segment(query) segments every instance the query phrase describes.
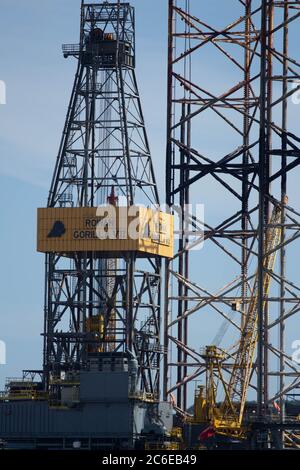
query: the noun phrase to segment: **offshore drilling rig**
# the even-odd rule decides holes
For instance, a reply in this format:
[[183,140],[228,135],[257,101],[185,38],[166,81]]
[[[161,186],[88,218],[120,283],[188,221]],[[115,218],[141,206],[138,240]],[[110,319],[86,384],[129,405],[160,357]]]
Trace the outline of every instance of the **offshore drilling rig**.
[[[63,45],[64,58],[72,57],[77,60],[77,70],[49,195],[47,208],[38,209],[38,250],[46,256],[43,371],[25,371],[22,380],[10,380],[0,407],[0,435],[9,446],[59,448],[71,447],[94,448],[101,446],[131,448],[142,435],[163,438],[172,427],[171,404],[160,402],[160,366],[163,349],[161,342],[161,258],[172,256],[172,216],[158,211],[159,200],[135,73],[135,36],[134,9],[127,3],[83,4],[81,8],[80,43]],[[134,221],[138,229],[129,237],[130,225]]]
[[[168,289],[165,317],[166,330],[165,337],[164,396],[175,394],[177,408],[181,410],[185,423],[189,422],[188,443],[195,446],[202,428],[201,446],[212,447],[239,445],[246,448],[299,448],[299,363],[292,358],[292,340],[298,338],[299,276],[292,266],[299,254],[299,195],[298,191],[299,151],[298,101],[300,70],[299,52],[293,46],[299,39],[300,2],[264,0],[226,1],[226,8],[219,14],[222,2],[211,0],[209,4],[195,0],[169,0],[168,55],[168,116],[166,182],[166,200],[168,205],[177,205],[187,213],[186,235],[176,243],[173,261],[167,260],[166,272]],[[199,202],[205,203],[205,222],[186,208]],[[196,382],[194,413],[188,402]],[[203,232],[196,239],[192,232],[200,227]],[[204,249],[196,251],[196,246],[204,242]]]
[[[81,4],[80,43],[63,45],[63,55],[77,59],[76,75],[46,208],[38,209],[38,250],[46,256],[43,370],[24,370],[22,379],[9,379],[0,401],[0,437],[8,447],[31,448],[88,448],[207,449],[216,448],[276,449],[300,447],[300,412],[289,411],[289,398],[298,396],[300,370],[285,346],[300,304],[300,287],[288,261],[297,255],[296,244],[300,234],[300,218],[295,187],[288,185],[300,163],[299,137],[289,123],[292,95],[300,91],[300,61],[292,57],[288,39],[298,38],[300,2],[264,0],[228,1],[228,13],[235,15],[226,26],[205,21],[205,5],[197,0],[168,0],[168,104],[166,174],[166,200],[170,212],[161,211],[135,73],[135,38],[134,9],[127,3]],[[190,211],[190,205],[205,202],[206,223]],[[174,241],[174,217],[178,210],[184,221],[178,241]],[[220,327],[212,341],[203,343],[207,322]],[[213,79],[217,62],[226,72],[220,83]],[[208,249],[194,250],[204,240]],[[208,132],[212,114],[215,127]],[[194,394],[194,407],[188,407]],[[256,398],[249,404],[249,393]],[[216,205],[224,210],[216,214]],[[165,278],[162,284],[163,259]],[[209,48],[209,64],[205,49]]]

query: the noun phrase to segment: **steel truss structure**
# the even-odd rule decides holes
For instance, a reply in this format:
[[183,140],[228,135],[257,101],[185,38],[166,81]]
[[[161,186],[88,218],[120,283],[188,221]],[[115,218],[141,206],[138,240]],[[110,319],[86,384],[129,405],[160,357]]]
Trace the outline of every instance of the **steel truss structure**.
[[[255,288],[257,289],[258,343],[250,385],[250,397],[257,398],[257,418],[263,422],[275,410],[281,423],[285,421],[285,403],[288,395],[300,386],[299,365],[292,359],[292,341],[298,338],[295,328],[300,310],[300,287],[297,265],[300,231],[300,211],[297,178],[300,161],[300,136],[297,114],[300,68],[299,51],[292,43],[298,44],[299,35],[300,1],[232,0],[226,2],[226,10],[219,14],[220,1],[200,2],[192,0],[169,0],[168,122],[166,176],[167,204],[181,207],[189,222],[177,244],[177,252],[172,262],[167,262],[166,273],[167,296],[165,314],[165,344],[168,350],[165,366],[164,395],[174,394],[178,409],[186,411],[188,407],[189,388],[193,380],[204,377],[205,367],[199,347],[210,343],[209,332],[220,325],[214,342],[223,345],[227,352],[224,366],[229,374],[236,355],[243,322]],[[269,255],[266,235],[270,225],[271,215],[275,206],[281,206],[280,241],[276,247],[278,254],[274,270],[269,273],[272,285],[266,290],[264,283]],[[205,203],[205,221],[199,219],[185,207],[199,202]],[[204,228],[202,237],[191,240],[191,233],[200,227]],[[213,12],[216,24],[210,24],[206,17]],[[201,251],[195,248],[205,241]]]
[[[109,203],[129,206],[134,204],[157,205],[159,201],[135,72],[135,34],[134,9],[127,3],[113,3],[91,4],[82,2],[80,44],[67,44],[63,46],[64,57],[76,57],[78,66],[48,200],[48,207],[95,207]],[[44,375],[46,387],[50,380],[60,377],[62,371],[80,370],[87,367],[90,356],[105,353],[130,353],[138,360],[139,391],[157,396],[159,391],[159,366],[162,349],[160,345],[160,329],[161,263],[159,257],[149,255],[142,260],[131,253],[119,253],[114,259],[108,254],[74,252],[68,258],[61,253],[50,253],[46,255],[44,357]]]

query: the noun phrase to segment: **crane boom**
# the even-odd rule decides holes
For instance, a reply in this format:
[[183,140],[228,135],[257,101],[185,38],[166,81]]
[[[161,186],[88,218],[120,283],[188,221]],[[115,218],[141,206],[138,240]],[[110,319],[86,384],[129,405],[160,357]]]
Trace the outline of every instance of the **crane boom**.
[[[229,436],[243,437],[244,431],[242,426],[247,394],[252,372],[258,336],[257,326],[258,322],[258,269],[254,277],[252,291],[245,317],[238,348],[234,356],[234,361],[229,381],[225,382],[221,369],[221,363],[225,357],[215,346],[207,346],[204,356],[206,363],[207,370],[214,368],[215,373],[208,374],[211,380],[207,380],[206,390],[206,396],[207,418],[211,423],[217,433]],[[281,205],[276,203],[272,212],[268,228],[265,235],[265,254],[263,264],[264,271],[263,280],[263,302],[262,309],[265,310],[271,284],[272,274],[274,270],[278,248],[281,241],[281,218],[282,212]],[[219,377],[219,382],[224,387],[225,397],[220,407],[216,405],[216,385],[213,378],[215,374]],[[211,394],[210,388],[214,388],[214,400],[210,400]]]
[[[228,395],[229,399],[225,399],[222,409],[223,418],[229,417],[232,412],[234,402],[238,401],[240,404],[237,414],[238,424],[242,423],[243,416],[247,392],[249,385],[258,335],[257,329],[258,315],[258,273],[256,273],[251,296],[243,328],[241,334],[240,344],[236,355],[232,373],[230,379],[228,389]],[[277,204],[273,210],[269,226],[266,235],[266,244],[264,264],[263,289],[264,298],[263,303],[263,310],[265,307],[270,288],[272,274],[276,262],[277,248],[281,239],[281,228],[280,224],[281,218],[281,207]]]

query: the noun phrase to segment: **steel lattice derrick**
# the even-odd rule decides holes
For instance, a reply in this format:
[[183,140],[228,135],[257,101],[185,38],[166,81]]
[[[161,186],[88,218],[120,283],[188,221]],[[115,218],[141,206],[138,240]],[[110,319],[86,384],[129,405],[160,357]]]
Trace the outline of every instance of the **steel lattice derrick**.
[[[80,43],[63,45],[64,57],[76,57],[78,64],[64,129],[48,199],[48,207],[95,207],[108,204],[112,197],[116,204],[126,206],[143,204],[147,206],[159,204],[156,184],[135,73],[135,34],[134,9],[127,3],[114,3],[90,4],[82,2],[81,17]],[[46,255],[44,357],[45,382],[49,381],[49,375],[59,377],[62,371],[86,369],[90,356],[105,353],[129,353],[134,355],[138,362],[138,390],[157,396],[159,392],[160,363],[162,351],[160,344],[161,261],[156,255],[142,258],[134,252],[121,252],[114,259],[106,253],[75,252],[67,256],[63,253],[50,253]]]
[[[299,306],[299,283],[294,265],[299,239],[299,209],[295,177],[299,164],[299,130],[296,125],[296,107],[292,100],[299,90],[299,68],[300,62],[293,41],[297,42],[300,12],[300,2],[259,0],[229,1],[224,14],[216,16],[214,25],[207,18],[211,10],[218,8],[218,1],[204,6],[193,0],[169,0],[168,132],[166,178],[167,203],[188,211],[189,228],[178,244],[174,260],[166,265],[166,284],[169,292],[165,312],[165,344],[168,349],[168,358],[165,362],[164,396],[177,389],[177,406],[185,410],[187,406],[189,383],[205,370],[203,362],[189,353],[208,343],[217,329],[216,338],[227,350],[234,342],[235,346],[230,352],[234,357],[258,273],[258,348],[251,383],[257,391],[258,415],[263,420],[276,399],[280,401],[280,414],[283,421],[285,394],[299,385],[298,366],[292,360],[288,340],[291,344]],[[267,291],[264,281],[266,272],[265,260],[268,256],[266,237],[271,225],[272,207],[282,204],[281,222],[281,240],[276,249],[279,255],[271,277],[272,285]],[[205,204],[205,218],[202,237],[191,240],[191,233],[203,222],[184,207],[198,202]],[[195,247],[204,241],[203,249],[195,252]]]

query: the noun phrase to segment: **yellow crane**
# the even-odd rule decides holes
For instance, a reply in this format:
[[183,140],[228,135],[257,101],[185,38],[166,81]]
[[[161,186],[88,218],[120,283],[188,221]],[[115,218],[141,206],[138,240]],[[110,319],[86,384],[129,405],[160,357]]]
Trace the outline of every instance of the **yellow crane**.
[[[245,436],[245,430],[243,426],[243,419],[247,393],[251,377],[258,335],[257,327],[258,319],[258,273],[255,274],[253,287],[240,336],[239,345],[234,357],[229,380],[225,381],[223,370],[223,363],[228,354],[215,346],[207,346],[202,355],[206,363],[206,391],[204,395],[202,387],[197,391],[195,397],[195,418],[197,422],[204,421],[209,423],[216,433],[228,436],[241,438]],[[264,310],[270,289],[272,272],[274,271],[277,249],[281,241],[281,216],[282,212],[280,204],[276,204],[271,215],[269,226],[266,232],[266,244],[264,266],[263,289],[264,297],[263,306]],[[225,395],[221,405],[217,405],[217,390],[221,383]]]

